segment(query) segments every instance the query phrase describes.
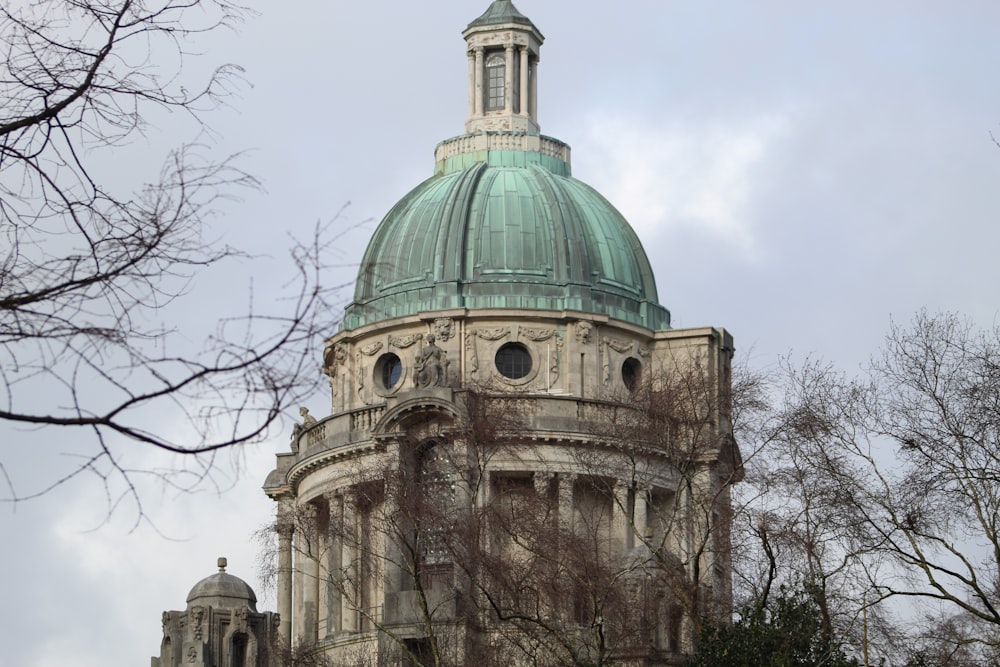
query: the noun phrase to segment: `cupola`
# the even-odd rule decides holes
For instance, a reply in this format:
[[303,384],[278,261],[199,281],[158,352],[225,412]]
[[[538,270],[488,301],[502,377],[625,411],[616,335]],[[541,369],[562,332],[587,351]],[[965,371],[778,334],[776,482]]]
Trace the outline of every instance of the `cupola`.
[[510,0],[495,0],[483,15],[471,22],[463,33],[468,46],[469,70],[469,117],[466,123],[466,133],[498,131],[524,132],[534,134],[540,132],[537,117],[537,68],[540,48],[544,38],[532,22],[518,10]]

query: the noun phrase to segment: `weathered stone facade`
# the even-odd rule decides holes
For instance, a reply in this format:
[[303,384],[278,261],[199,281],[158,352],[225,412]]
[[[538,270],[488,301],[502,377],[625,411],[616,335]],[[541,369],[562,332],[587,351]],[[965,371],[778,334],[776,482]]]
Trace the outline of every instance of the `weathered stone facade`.
[[[276,503],[278,639],[337,665],[680,664],[693,649],[701,618],[726,613],[730,603],[729,486],[740,478],[741,458],[731,434],[729,404],[733,340],[723,328],[671,329],[642,246],[624,218],[602,196],[571,176],[569,146],[537,133],[537,71],[542,35],[508,0],[497,0],[464,31],[469,54],[469,116],[465,134],[437,146],[435,175],[401,200],[375,231],[359,271],[355,300],[347,308],[342,329],[327,341],[322,366],[331,384],[329,415],[304,418],[263,488]],[[223,639],[195,651],[216,651],[233,632],[219,626]],[[178,664],[175,658],[161,658],[153,667]]]
[[277,643],[277,615],[270,612],[258,613],[256,607],[256,596],[250,587],[240,579],[225,572],[226,563],[224,558],[219,558],[219,572],[204,579],[194,586],[188,596],[186,609],[182,611],[165,611],[162,618],[163,634],[159,657],[151,658],[151,667],[271,667],[277,664],[273,651]]

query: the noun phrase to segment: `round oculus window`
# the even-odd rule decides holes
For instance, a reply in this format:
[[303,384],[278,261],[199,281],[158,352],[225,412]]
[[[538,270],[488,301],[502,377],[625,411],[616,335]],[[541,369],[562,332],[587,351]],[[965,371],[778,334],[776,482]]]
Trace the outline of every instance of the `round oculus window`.
[[382,355],[377,364],[376,372],[384,389],[392,389],[398,384],[402,376],[403,368],[401,360],[396,354],[390,353]]
[[495,361],[497,369],[504,377],[515,380],[524,378],[529,375],[532,369],[532,361],[531,356],[526,347],[519,343],[507,343],[500,347],[496,354]]
[[623,363],[621,371],[623,383],[630,392],[635,391],[639,383],[641,376],[641,364],[636,358],[628,358]]

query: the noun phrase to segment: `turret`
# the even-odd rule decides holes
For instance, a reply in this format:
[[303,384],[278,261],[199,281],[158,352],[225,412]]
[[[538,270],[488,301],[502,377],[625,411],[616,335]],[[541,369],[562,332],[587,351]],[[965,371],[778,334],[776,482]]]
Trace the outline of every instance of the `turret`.
[[485,13],[470,23],[463,34],[468,46],[469,68],[469,117],[465,124],[467,133],[507,131],[539,134],[539,125],[537,119],[537,70],[540,49],[544,37],[529,19],[518,11],[510,0],[495,0]]

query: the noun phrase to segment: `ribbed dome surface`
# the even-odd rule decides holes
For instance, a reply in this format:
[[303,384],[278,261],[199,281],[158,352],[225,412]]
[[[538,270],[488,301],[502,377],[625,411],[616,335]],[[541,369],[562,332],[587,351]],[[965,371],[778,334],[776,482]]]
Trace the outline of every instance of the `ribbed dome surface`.
[[186,600],[189,605],[197,603],[218,608],[240,608],[247,606],[256,613],[256,596],[251,587],[242,579],[224,572],[218,572],[198,582],[191,590]]
[[623,216],[595,190],[570,176],[568,163],[537,151],[494,150],[463,155],[439,164],[438,174],[416,187],[389,212],[372,237],[359,272],[354,301],[346,310],[344,326],[349,329],[385,319],[450,308],[479,308],[581,311],[602,314],[657,330],[669,328],[669,312],[657,303],[657,292],[651,268],[639,240]]

